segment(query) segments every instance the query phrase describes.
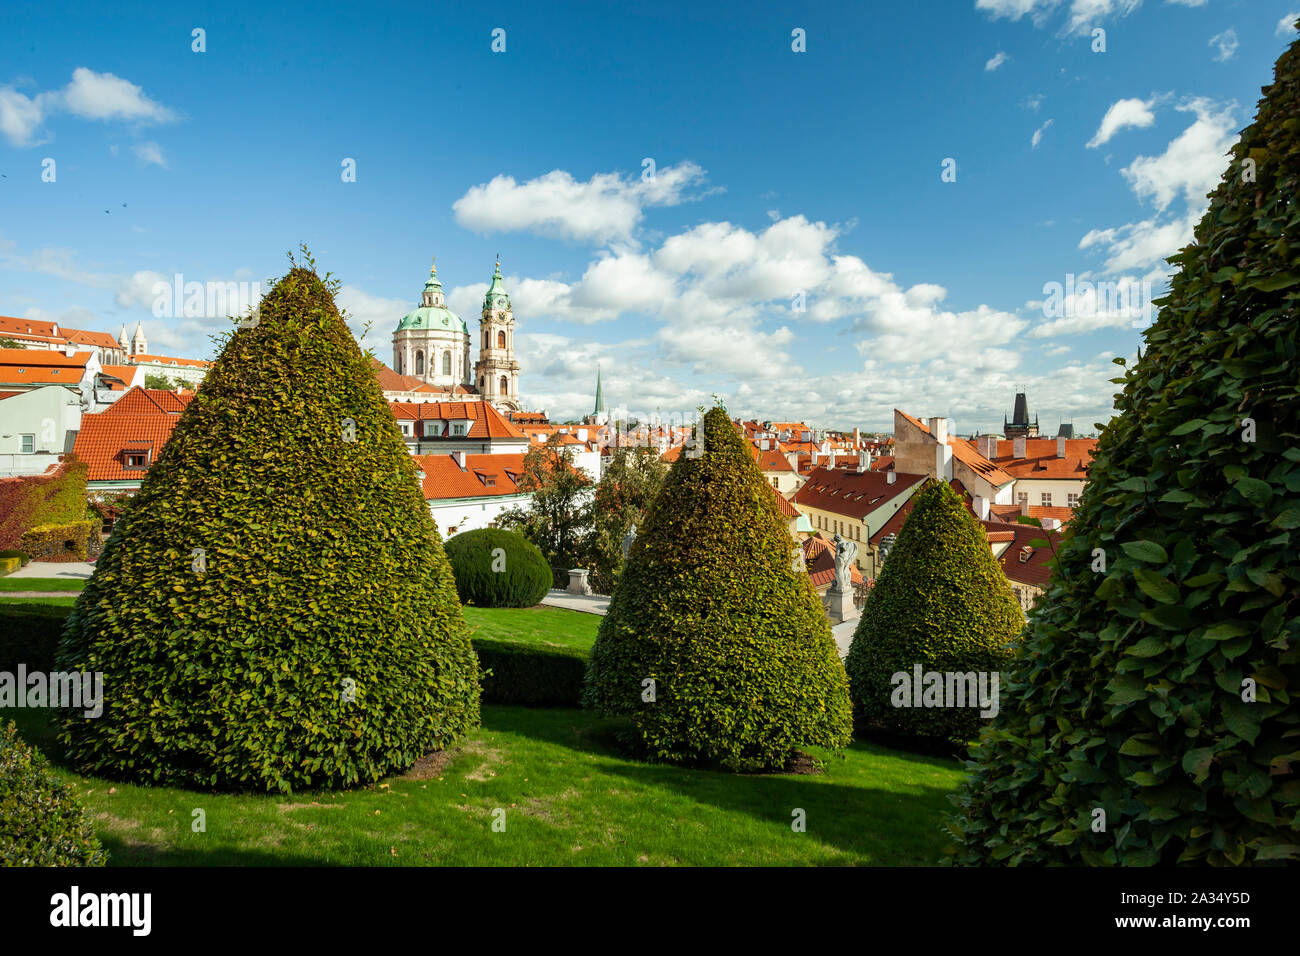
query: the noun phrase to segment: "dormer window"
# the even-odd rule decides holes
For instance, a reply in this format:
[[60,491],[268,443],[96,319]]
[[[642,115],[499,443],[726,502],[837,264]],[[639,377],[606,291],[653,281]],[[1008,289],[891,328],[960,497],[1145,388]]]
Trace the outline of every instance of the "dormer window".
[[149,459],[150,455],[148,450],[134,450],[125,452],[124,456],[125,462],[124,468],[127,470],[147,470],[149,463]]
[[494,475],[489,475],[480,473],[479,476],[484,486],[489,487],[496,487],[496,479]]

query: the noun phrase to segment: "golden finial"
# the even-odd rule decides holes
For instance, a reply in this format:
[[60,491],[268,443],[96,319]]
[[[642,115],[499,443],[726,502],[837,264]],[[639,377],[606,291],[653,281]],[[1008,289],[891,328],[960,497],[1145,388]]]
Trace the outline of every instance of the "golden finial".
[[436,272],[436,256],[431,256],[431,272]]

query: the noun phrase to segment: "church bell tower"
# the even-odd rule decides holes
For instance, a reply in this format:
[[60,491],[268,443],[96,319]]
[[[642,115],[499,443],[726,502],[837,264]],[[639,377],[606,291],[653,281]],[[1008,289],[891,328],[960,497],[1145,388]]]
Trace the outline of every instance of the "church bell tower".
[[514,357],[514,320],[509,297],[504,288],[498,260],[483,303],[480,329],[481,333],[479,359],[475,366],[475,383],[481,398],[492,403],[500,411],[521,411],[518,388],[519,364]]

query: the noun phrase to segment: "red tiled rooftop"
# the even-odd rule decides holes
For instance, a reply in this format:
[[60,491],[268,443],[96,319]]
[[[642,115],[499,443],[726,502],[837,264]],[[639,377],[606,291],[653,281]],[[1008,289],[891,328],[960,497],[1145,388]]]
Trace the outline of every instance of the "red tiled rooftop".
[[[811,472],[802,487],[795,493],[794,500],[797,505],[835,513],[860,520],[886,502],[924,480],[924,476],[918,475],[870,470],[865,472],[845,469],[828,469],[820,466]],[[896,476],[894,484],[890,484],[887,477],[892,474]]]

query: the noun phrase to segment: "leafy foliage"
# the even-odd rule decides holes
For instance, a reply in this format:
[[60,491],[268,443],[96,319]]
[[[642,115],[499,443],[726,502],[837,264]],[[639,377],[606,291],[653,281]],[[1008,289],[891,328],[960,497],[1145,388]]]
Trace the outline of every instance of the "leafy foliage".
[[[1090,482],[1071,524],[1050,589],[1035,609],[1008,683],[1017,705],[1004,708],[979,747],[950,828],[959,842],[959,862],[1240,865],[1300,859],[1300,711],[1292,697],[1300,683],[1300,446],[1300,203],[1300,44],[1298,40],[1281,57],[1253,124],[1244,130],[1191,244],[1169,260],[1178,268],[1156,322],[1146,333],[1146,354],[1121,377],[1116,416],[1103,430],[1090,471]],[[1105,831],[1093,829],[1096,809],[1106,812]]]
[[866,600],[846,661],[855,709],[866,723],[895,733],[962,740],[975,738],[984,719],[979,716],[979,707],[894,707],[892,674],[904,671],[911,681],[917,663],[924,672],[1001,672],[1010,661],[1009,645],[1024,625],[1024,617],[981,527],[949,484],[930,480],[916,495],[915,503]]
[[31,528],[21,536],[22,550],[32,558],[41,561],[84,561],[97,559],[102,547],[101,522],[99,518],[57,524],[42,524]]
[[14,724],[0,725],[0,866],[97,866],[106,863],[106,855],[70,786],[61,783],[53,776],[43,755],[20,738]]
[[446,545],[446,552],[455,576],[456,586],[461,603],[487,607],[531,607],[539,603],[552,585],[552,573],[540,551],[520,533],[501,529],[486,528],[464,532],[449,539]]
[[19,663],[25,664],[29,672],[53,670],[60,636],[71,608],[65,605],[41,604],[18,600],[5,600],[0,608],[0,671],[14,673]]
[[662,486],[668,471],[667,465],[653,448],[618,448],[606,461],[595,490],[592,512],[592,526],[586,563],[590,567],[592,588],[598,593],[611,595],[623,563],[623,541],[633,524],[640,524]]
[[74,522],[86,517],[87,464],[68,455],[52,474],[31,475],[0,479],[0,548],[13,549],[19,546],[23,533],[36,526]]
[[[713,764],[741,771],[779,768],[803,746],[843,747],[850,740],[851,720],[847,681],[824,613],[800,561],[796,570],[793,558],[795,546],[763,476],[721,406],[713,408],[702,420],[703,455],[683,455],[673,466],[639,533],[594,644],[584,703],[606,714],[629,717],[635,743],[651,756],[668,761]],[[644,680],[655,681],[654,702],[643,702]]]
[[473,643],[483,671],[483,700],[487,703],[553,707],[579,707],[589,656],[584,650],[573,648],[555,648],[475,636]]
[[519,490],[532,495],[526,508],[512,508],[499,515],[496,523],[500,527],[521,532],[539,548],[552,570],[555,587],[567,585],[569,569],[581,566],[586,557],[586,544],[592,517],[592,480],[574,464],[573,452],[562,444],[558,433],[552,435],[545,444],[531,447],[524,457],[522,473],[517,483]]
[[257,326],[235,329],[114,532],[67,625],[59,656],[60,668],[104,672],[108,697],[103,715],[95,720],[65,712],[61,736],[71,758],[87,772],[172,785],[277,791],[365,783],[410,765],[427,750],[443,748],[478,722],[478,671],[443,547],[415,477],[416,469],[369,365],[334,305],[331,285],[313,270],[294,266],[262,300]]

